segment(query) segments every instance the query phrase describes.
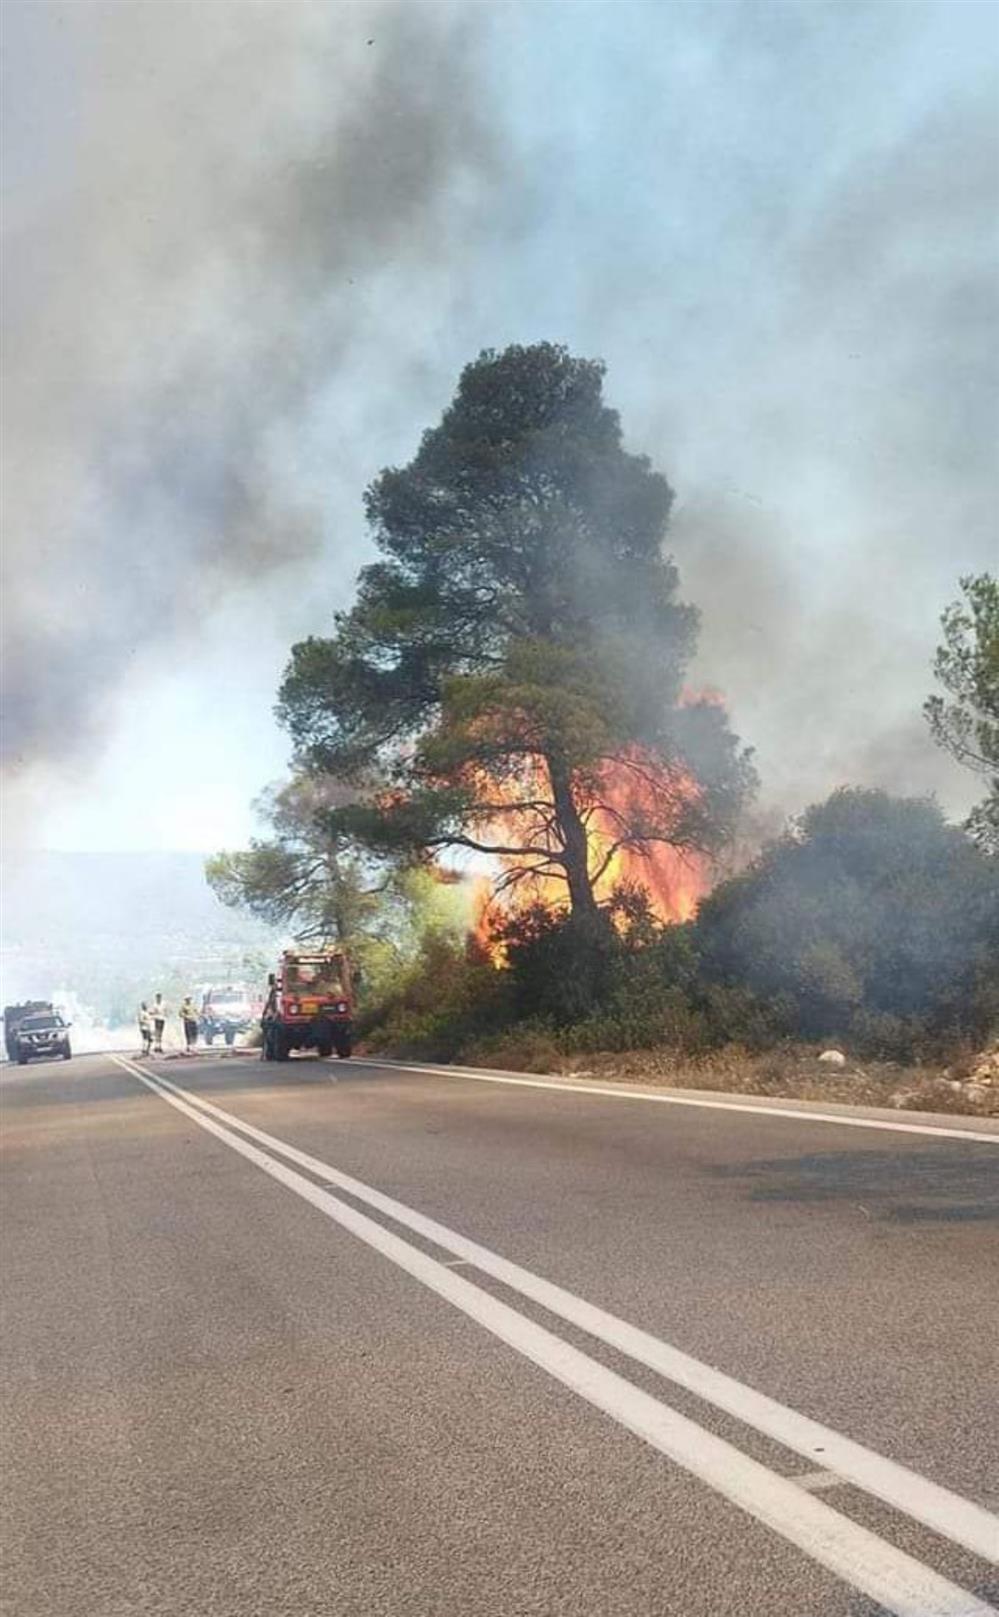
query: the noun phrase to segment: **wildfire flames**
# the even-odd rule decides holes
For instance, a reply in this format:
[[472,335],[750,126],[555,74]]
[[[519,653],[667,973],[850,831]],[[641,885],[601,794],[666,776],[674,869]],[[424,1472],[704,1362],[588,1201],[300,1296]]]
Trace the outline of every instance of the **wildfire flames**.
[[[582,816],[586,830],[589,872],[598,903],[606,903],[623,883],[646,889],[653,914],[664,923],[690,919],[711,885],[709,865],[705,855],[671,846],[666,840],[642,841],[651,830],[679,824],[684,812],[696,806],[701,793],[692,775],[676,770],[667,770],[633,750],[603,764],[583,796]],[[499,874],[475,878],[473,898],[473,933],[478,943],[495,959],[500,955],[491,935],[498,920],[539,902],[552,909],[565,909],[568,903],[567,884],[557,865],[530,854],[498,855]],[[499,840],[537,844],[545,836],[554,852],[557,846],[539,808],[523,809],[513,805],[550,795],[532,772],[531,779],[512,783],[488,782],[482,795],[492,801],[510,802],[512,809],[489,827]]]
[[[614,888],[623,882],[639,884],[647,889],[654,914],[661,920],[671,922],[690,920],[710,884],[705,856],[660,842],[652,842],[646,849],[620,846],[612,852],[595,886],[598,902],[610,896]],[[658,801],[664,792],[675,798],[697,801],[701,793],[690,774],[666,777],[647,767],[636,772],[616,764],[609,769],[604,783],[604,802],[595,806],[588,830],[592,864],[601,865],[619,837],[622,824],[639,827],[656,813]]]

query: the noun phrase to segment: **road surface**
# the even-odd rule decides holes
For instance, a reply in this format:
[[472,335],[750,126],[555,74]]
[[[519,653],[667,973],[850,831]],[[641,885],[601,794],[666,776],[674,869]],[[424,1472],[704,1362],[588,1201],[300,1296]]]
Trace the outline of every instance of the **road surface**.
[[16,1615],[293,1617],[748,1617],[978,1617],[999,1607],[999,1360],[999,1126],[965,1119],[822,1111],[803,1104],[689,1104],[360,1062],[271,1064],[216,1054],[189,1061],[94,1057],[3,1070],[3,1610]]

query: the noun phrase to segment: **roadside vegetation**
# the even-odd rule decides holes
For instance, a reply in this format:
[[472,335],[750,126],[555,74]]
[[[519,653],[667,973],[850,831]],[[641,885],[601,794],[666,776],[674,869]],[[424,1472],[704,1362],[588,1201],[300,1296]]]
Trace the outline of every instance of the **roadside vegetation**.
[[[999,1115],[999,1072],[983,1053],[999,1018],[999,865],[981,854],[931,803],[845,789],[809,811],[745,871],[716,888],[689,924],[660,924],[637,891],[620,895],[616,926],[607,932],[598,1000],[582,1003],[572,974],[572,939],[564,917],[536,907],[502,928],[505,963],[499,970],[481,944],[429,935],[411,966],[363,1013],[361,1031],[370,1048],[395,1056],[541,1071],[580,1071],[633,1080]],[[846,1066],[824,1066],[817,1057],[831,1046],[847,1053]]]
[[[988,575],[961,580],[963,598],[945,611],[935,670],[941,688],[924,709],[933,737],[986,782],[987,795],[963,828],[949,825],[934,802],[845,787],[811,807],[726,880],[717,879],[758,784],[750,753],[732,732],[721,696],[687,687],[700,621],[666,549],[672,490],[646,459],[625,452],[617,414],[602,400],[603,366],[544,344],[482,355],[463,372],[455,399],[407,467],[385,469],[368,490],[365,507],[380,558],[361,572],[355,605],[335,619],[332,634],[293,647],[277,710],[296,745],[296,776],[262,805],[269,833],[245,852],[217,854],[207,872],[221,899],[309,939],[346,945],[363,969],[363,1002],[357,1032],[370,1049],[399,1056],[557,1071],[582,1070],[684,1084],[999,1112],[999,1086],[984,1055],[999,1026],[999,588]],[[818,1063],[827,1045],[845,1052],[845,1066]]]

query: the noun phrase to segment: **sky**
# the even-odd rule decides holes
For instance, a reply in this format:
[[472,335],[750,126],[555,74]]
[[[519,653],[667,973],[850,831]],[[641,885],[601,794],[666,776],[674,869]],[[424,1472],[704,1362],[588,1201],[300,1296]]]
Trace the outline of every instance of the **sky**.
[[4,753],[7,844],[68,849],[209,849],[246,844],[255,796],[287,769],[288,747],[271,710],[292,641],[328,631],[370,553],[362,490],[384,464],[404,464],[452,396],[460,369],[483,348],[548,339],[607,362],[606,398],[620,410],[627,448],[648,454],[677,492],[668,544],[703,626],[695,680],[724,690],[738,734],[755,749],[764,808],[790,814],[845,781],[938,795],[949,814],[964,813],[977,786],[933,746],[921,715],[941,613],[964,575],[999,563],[995,237],[999,195],[999,10],[976,0],[678,4],[580,0],[391,4],[8,1],[5,11],[4,209]]

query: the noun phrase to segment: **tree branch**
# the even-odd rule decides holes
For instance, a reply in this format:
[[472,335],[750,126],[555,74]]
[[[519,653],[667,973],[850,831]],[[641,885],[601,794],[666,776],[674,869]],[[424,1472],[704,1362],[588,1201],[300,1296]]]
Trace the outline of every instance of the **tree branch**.
[[596,885],[609,867],[615,855],[626,843],[625,839],[613,842],[596,870],[590,874],[591,885]]
[[564,863],[564,857],[547,849],[530,845],[510,846],[483,843],[466,835],[448,834],[428,839],[426,846],[432,847],[458,846],[486,854],[511,857],[538,857],[551,860],[558,863]]

